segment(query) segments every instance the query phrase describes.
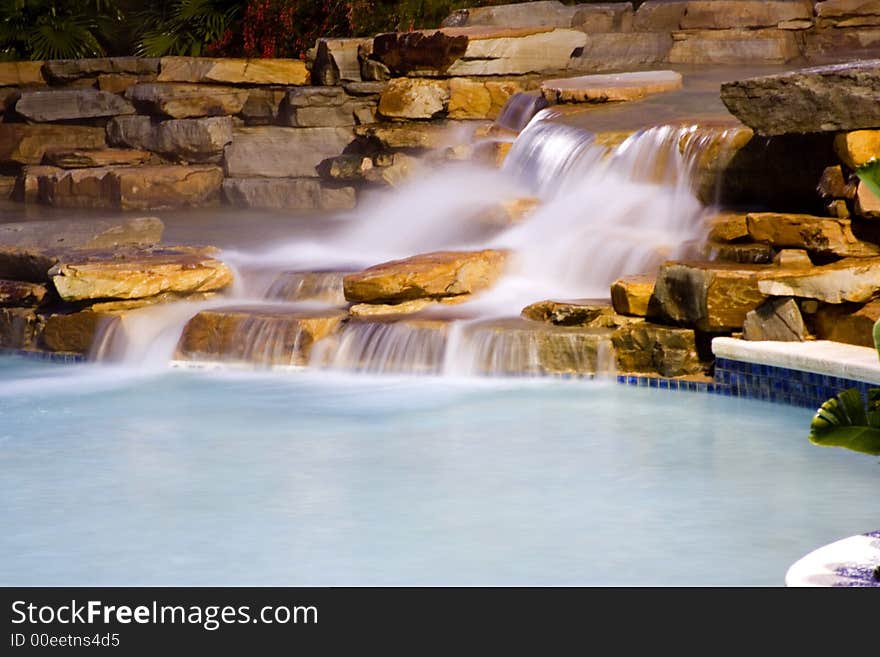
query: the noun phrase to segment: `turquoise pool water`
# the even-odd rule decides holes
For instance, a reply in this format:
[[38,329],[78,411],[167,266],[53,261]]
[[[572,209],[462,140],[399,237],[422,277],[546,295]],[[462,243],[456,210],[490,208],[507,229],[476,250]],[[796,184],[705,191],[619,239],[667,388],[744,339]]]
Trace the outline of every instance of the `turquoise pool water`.
[[256,374],[174,371],[134,374],[121,369],[50,364],[0,357],[0,585],[370,585],[781,584],[787,567],[806,552],[835,539],[880,526],[880,463],[864,455],[812,446],[806,440],[810,411],[753,401],[588,382],[368,378],[317,373]]

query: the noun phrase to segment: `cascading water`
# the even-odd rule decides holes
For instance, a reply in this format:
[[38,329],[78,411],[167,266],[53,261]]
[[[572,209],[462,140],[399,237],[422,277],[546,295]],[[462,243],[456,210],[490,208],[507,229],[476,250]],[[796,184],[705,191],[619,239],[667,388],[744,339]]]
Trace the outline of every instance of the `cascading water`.
[[[708,143],[696,126],[662,126],[636,132],[614,147],[603,144],[588,132],[556,121],[551,110],[540,110],[517,138],[501,171],[457,163],[361,206],[355,214],[340,218],[332,235],[321,241],[291,241],[260,253],[225,252],[224,259],[236,267],[242,280],[232,297],[197,305],[181,304],[135,312],[121,332],[128,346],[105,345],[101,352],[135,360],[168,363],[185,321],[201,309],[227,304],[287,302],[295,308],[301,297],[338,305],[341,273],[389,260],[436,250],[507,249],[512,253],[505,276],[490,290],[459,306],[430,308],[417,319],[347,322],[337,335],[317,342],[310,358],[311,366],[358,371],[472,374],[554,373],[554,368],[535,361],[535,336],[527,332],[487,330],[484,320],[517,317],[524,306],[544,298],[607,298],[609,284],[619,276],[650,271],[665,259],[682,255],[700,235],[702,206],[694,194],[693,170]],[[526,195],[540,198],[538,208],[522,222],[502,227],[479,222],[480,213]],[[590,343],[594,369],[608,369],[610,342],[601,336]],[[553,336],[554,349],[586,349],[576,338],[558,333]],[[334,288],[315,291],[302,272],[337,272],[320,280]],[[243,333],[238,339],[246,341],[254,338]]]

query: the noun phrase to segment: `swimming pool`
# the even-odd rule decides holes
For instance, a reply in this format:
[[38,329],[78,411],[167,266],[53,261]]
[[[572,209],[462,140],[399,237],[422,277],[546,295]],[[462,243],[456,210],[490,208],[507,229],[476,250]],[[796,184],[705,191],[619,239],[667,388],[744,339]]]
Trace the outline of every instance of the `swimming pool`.
[[787,566],[817,545],[879,525],[877,460],[843,450],[817,448],[807,441],[810,410],[721,396],[627,387],[603,382],[500,379],[398,378],[315,372],[265,374],[172,370],[133,372],[112,366],[51,364],[4,356],[0,365],[0,585],[662,585],[781,584]]

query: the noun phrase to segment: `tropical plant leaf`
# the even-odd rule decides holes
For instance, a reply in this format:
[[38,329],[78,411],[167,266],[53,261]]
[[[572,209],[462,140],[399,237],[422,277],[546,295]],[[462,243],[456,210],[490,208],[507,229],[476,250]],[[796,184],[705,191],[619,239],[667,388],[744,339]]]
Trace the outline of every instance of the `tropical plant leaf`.
[[814,444],[825,446],[845,447],[851,450],[874,455],[880,455],[880,411],[877,407],[880,402],[880,389],[869,390],[869,411],[866,412],[862,397],[857,388],[850,388],[825,402],[818,410],[811,423],[810,439]]
[[869,187],[874,194],[880,197],[880,160],[874,159],[856,170],[857,176]]

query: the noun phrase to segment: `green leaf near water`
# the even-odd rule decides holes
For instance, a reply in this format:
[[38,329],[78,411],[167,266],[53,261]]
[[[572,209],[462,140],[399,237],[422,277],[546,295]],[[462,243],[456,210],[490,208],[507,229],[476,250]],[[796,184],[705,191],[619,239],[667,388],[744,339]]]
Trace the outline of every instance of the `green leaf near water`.
[[868,394],[868,408],[867,412],[861,395],[856,387],[844,391],[824,403],[815,414],[811,424],[810,440],[815,444],[825,446],[845,447],[851,450],[874,455],[880,455],[880,389],[871,389]]
[[880,160],[874,159],[856,170],[857,176],[864,182],[874,194],[880,197]]

